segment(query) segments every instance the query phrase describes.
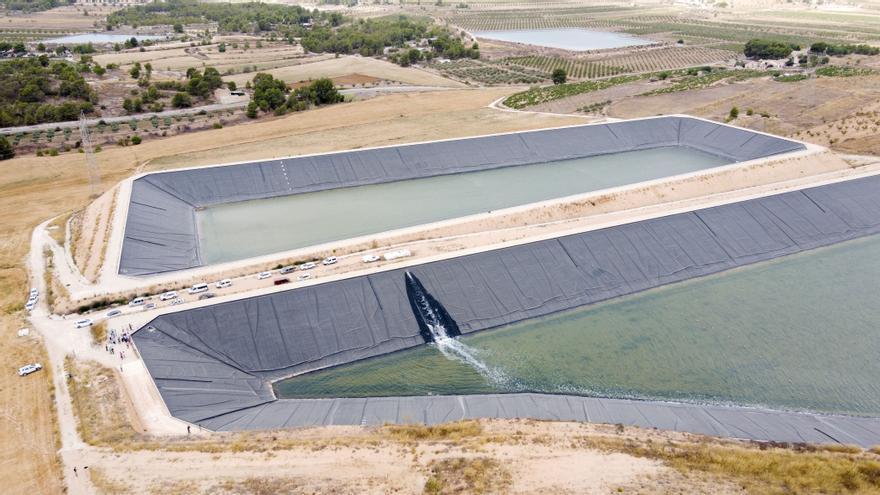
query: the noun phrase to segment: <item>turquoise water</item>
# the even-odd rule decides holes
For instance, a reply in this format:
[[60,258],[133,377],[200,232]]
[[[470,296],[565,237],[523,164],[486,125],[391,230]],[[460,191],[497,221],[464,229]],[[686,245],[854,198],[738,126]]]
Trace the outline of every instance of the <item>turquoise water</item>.
[[626,47],[653,44],[651,40],[640,38],[623,33],[590,30],[581,28],[556,28],[551,29],[496,30],[486,31],[479,31],[472,33],[475,37],[489,39],[535,45],[568,50],[580,51]]
[[480,375],[474,367],[446,357],[431,345],[292,378],[276,384],[276,392],[283,397],[376,396],[532,391],[598,396],[741,404],[788,409],[880,415],[880,251],[880,236],[874,236],[664,287],[600,304],[465,337],[461,339],[492,372]]
[[728,160],[685,147],[669,147],[521,166],[292,195],[283,197],[218,205],[197,212],[202,259],[208,264],[242,259],[438,221],[690,172],[729,164]]

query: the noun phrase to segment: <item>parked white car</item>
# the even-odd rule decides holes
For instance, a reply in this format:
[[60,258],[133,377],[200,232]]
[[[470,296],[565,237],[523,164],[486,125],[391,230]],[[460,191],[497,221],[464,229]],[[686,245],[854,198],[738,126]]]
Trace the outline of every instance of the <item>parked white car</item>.
[[232,286],[232,280],[230,279],[224,279],[215,283],[215,288],[220,289],[227,288]]
[[129,302],[129,306],[133,307],[145,304],[146,300],[146,298],[142,297],[136,297]]
[[369,254],[371,255],[364,255],[361,260],[365,263],[369,263],[376,262],[380,261],[380,257],[374,254]]
[[172,300],[178,297],[178,295],[177,291],[168,291],[160,295],[160,301],[163,301]]
[[105,314],[106,319],[107,318],[111,318],[122,315],[122,311],[119,309],[114,309],[109,311]]
[[312,262],[308,262],[300,265],[298,266],[299,270],[309,270],[314,268],[318,265]]
[[301,274],[298,276],[298,280],[301,281],[307,280],[311,278],[311,274],[309,273],[303,273],[305,274]]
[[25,376],[40,370],[42,369],[42,365],[39,363],[32,363],[34,364],[29,364],[19,368],[18,372],[19,376]]
[[86,318],[85,319],[77,320],[74,324],[75,328],[79,329],[81,328],[90,327],[93,323],[92,319]]
[[39,292],[37,288],[31,288],[29,293],[29,297],[32,298],[38,296]]
[[30,300],[26,303],[25,308],[26,310],[30,312],[31,311],[36,307],[37,301],[35,300]]
[[296,270],[296,266],[291,265],[283,267],[279,270],[279,274],[287,274],[291,273]]
[[206,292],[210,289],[209,288],[208,284],[204,283],[198,283],[200,284],[195,284],[187,290],[189,294],[195,294],[199,293]]
[[171,305],[179,305],[184,303],[184,301],[182,298],[178,297],[173,300],[172,299]]
[[326,258],[322,261],[322,264],[326,266],[336,264],[338,261],[337,257],[333,256]]
[[143,311],[148,311],[156,308],[156,304],[154,303],[148,303],[143,307]]
[[257,278],[258,280],[262,280],[270,278],[272,276],[271,271],[265,271],[258,274],[257,273]]
[[401,258],[408,257],[412,255],[411,251],[407,249],[398,250],[385,253],[383,256],[385,260],[390,261]]

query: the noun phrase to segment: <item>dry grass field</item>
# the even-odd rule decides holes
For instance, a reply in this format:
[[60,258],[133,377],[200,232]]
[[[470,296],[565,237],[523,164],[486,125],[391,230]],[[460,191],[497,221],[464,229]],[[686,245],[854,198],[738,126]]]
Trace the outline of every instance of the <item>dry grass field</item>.
[[[356,56],[343,56],[322,60],[315,62],[288,66],[266,71],[276,77],[290,83],[325,77],[332,78],[354,74],[359,74],[387,81],[391,81],[411,85],[449,87],[464,87],[461,83],[444,78],[434,73],[411,67],[402,67],[389,62],[372,58]],[[240,85],[253,78],[253,74],[238,74],[224,78]]]

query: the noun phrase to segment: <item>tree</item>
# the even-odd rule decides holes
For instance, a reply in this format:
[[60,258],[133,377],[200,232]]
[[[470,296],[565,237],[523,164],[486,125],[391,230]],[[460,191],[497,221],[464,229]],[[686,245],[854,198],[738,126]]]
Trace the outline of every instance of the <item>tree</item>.
[[322,78],[315,81],[311,84],[312,93],[314,94],[314,103],[318,105],[331,104],[339,102],[343,100],[343,95],[339,93],[330,79],[326,78]]
[[192,106],[192,100],[189,94],[182,92],[177,92],[173,97],[171,102],[173,107],[178,108],[186,108]]
[[225,42],[221,42],[218,46],[218,52],[223,53],[227,52],[226,51],[226,46]]
[[253,119],[257,118],[258,114],[258,106],[256,102],[254,101],[250,101],[247,107],[247,109],[246,113],[247,117]]
[[758,59],[781,59],[788,58],[794,50],[799,50],[800,46],[793,44],[772,40],[756,39],[752,39],[745,44],[743,52],[746,57]]
[[141,144],[142,140],[142,138],[138,135],[136,134],[131,137],[131,141],[132,145],[137,145]]
[[175,23],[173,26],[173,29],[175,33],[183,33],[183,25],[179,23]]
[[567,73],[563,68],[558,68],[553,70],[551,77],[552,81],[556,85],[564,84],[567,79]]
[[15,154],[13,147],[5,136],[0,135],[0,160],[5,160],[13,158]]
[[131,68],[129,71],[130,76],[134,79],[139,79],[141,71],[141,64],[137,61]]
[[231,91],[235,91],[237,88],[235,81],[227,81],[226,84],[227,88]]

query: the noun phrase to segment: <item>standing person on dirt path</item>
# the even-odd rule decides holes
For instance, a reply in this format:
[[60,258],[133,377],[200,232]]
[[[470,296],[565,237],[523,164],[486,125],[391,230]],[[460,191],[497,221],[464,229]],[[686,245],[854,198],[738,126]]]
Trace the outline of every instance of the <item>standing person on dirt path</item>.
[[191,431],[191,429],[190,425],[187,425],[187,435],[190,435]]
[[73,469],[73,471],[76,477],[78,477],[78,474],[76,466],[74,466]]

